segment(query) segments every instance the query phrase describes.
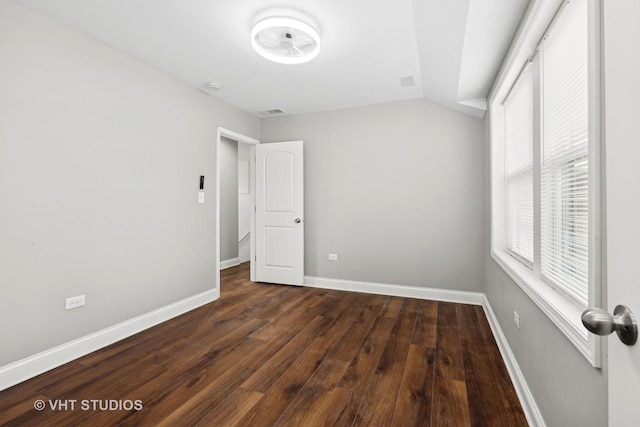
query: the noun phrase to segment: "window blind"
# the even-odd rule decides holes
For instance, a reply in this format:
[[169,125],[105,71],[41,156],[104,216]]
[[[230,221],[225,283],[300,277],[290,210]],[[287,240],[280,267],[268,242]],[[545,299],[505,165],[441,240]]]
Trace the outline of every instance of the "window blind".
[[533,264],[533,80],[531,67],[527,65],[515,83],[504,103],[505,143],[505,207],[507,251],[529,266]]
[[588,188],[589,169],[588,146],[588,48],[587,7],[586,0],[572,0],[567,6],[549,35],[542,45],[542,67],[541,71],[542,105],[541,176],[541,225],[541,275],[544,280],[569,295],[586,307],[588,299],[588,267],[589,263],[588,244]]

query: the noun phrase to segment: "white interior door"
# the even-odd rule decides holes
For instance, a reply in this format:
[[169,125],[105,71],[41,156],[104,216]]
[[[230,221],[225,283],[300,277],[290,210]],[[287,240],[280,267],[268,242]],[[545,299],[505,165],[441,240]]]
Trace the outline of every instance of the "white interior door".
[[[604,8],[606,147],[607,259],[607,296],[609,314],[617,304],[627,305],[639,320],[640,314],[640,193],[640,114],[638,103],[640,96],[640,0],[605,0]],[[640,391],[640,341],[633,346],[627,346],[620,342],[615,333],[608,336],[609,398],[609,427],[640,426],[640,414],[638,410]]]
[[303,177],[303,141],[261,144],[256,146],[256,220],[255,253],[256,281],[283,284],[302,285],[304,274],[304,200]]

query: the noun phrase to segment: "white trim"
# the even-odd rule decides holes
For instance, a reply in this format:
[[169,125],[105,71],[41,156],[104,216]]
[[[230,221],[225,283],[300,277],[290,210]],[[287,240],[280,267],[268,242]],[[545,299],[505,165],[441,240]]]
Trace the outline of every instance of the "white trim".
[[414,298],[477,305],[482,306],[502,357],[521,404],[528,423],[533,427],[545,427],[546,425],[529,387],[496,317],[492,309],[488,299],[484,293],[419,287],[402,285],[377,283],[305,276],[305,286],[327,289]]
[[239,263],[249,262],[251,255],[251,246],[250,233],[247,234],[243,239],[239,241],[238,245],[239,259]]
[[211,302],[218,298],[219,293],[214,290],[209,290],[176,302],[101,330],[7,365],[0,367],[0,390],[3,390],[50,370],[121,340]]
[[509,346],[506,338],[493,311],[486,295],[483,295],[482,306],[502,357],[504,361],[519,399],[528,423],[533,427],[542,427],[546,426],[545,422],[525,379],[524,375],[520,369],[515,357]]
[[[586,332],[580,321],[582,309],[576,306],[567,298],[560,294],[505,252],[506,245],[503,234],[504,214],[503,186],[501,179],[504,160],[502,149],[503,133],[502,124],[504,120],[502,103],[516,78],[522,64],[535,56],[541,39],[555,23],[561,9],[566,6],[569,0],[532,0],[516,34],[488,97],[489,103],[490,143],[491,256],[496,262],[530,298],[595,368],[602,367],[602,338]],[[602,305],[602,242],[605,237],[601,225],[601,207],[604,202],[599,168],[603,160],[601,153],[603,146],[598,150],[595,146],[601,136],[602,112],[599,106],[601,99],[600,87],[602,83],[599,38],[600,30],[600,12],[601,0],[590,2],[589,23],[590,45],[589,49],[590,87],[589,114],[590,163],[589,248],[589,307],[598,307]],[[539,238],[536,242],[536,256],[539,260]],[[539,233],[539,223],[534,223],[534,232]],[[540,267],[534,264],[534,271]]]
[[245,236],[240,239],[239,240],[238,244],[240,245],[244,244],[246,240],[249,240],[250,236],[250,231],[246,233]]
[[488,102],[487,107],[491,104],[495,103],[497,99],[504,99],[509,89],[502,84],[505,80],[510,81],[515,81],[515,79],[520,72],[525,63],[533,58],[537,49],[539,40],[543,37],[547,30],[550,23],[565,0],[532,0],[527,7],[524,16],[509,48],[487,98]]
[[581,323],[581,309],[573,304],[573,302],[541,280],[536,278],[531,271],[505,253],[501,254],[492,250],[492,258],[507,274],[528,296],[593,366],[597,368],[601,367],[600,347],[601,337],[588,333]]
[[235,266],[240,265],[241,261],[239,257],[234,258],[222,261],[220,261],[220,270],[222,270]]
[[325,278],[309,276],[304,277],[305,286],[318,288],[374,294],[405,297],[409,298],[424,299],[475,305],[482,305],[484,293],[475,292],[461,291],[413,286],[356,281]]
[[[216,300],[219,296],[219,287],[182,300],[61,345],[13,363],[0,367],[0,391],[24,381],[147,329]],[[534,427],[546,427],[545,423],[524,377],[503,333],[487,298],[484,293],[378,283],[344,280],[305,276],[305,286],[329,289],[442,301],[482,306],[529,424]]]
[[[221,164],[220,160],[221,140],[223,136],[236,141],[245,143],[251,145],[250,158],[250,190],[253,209],[250,213],[250,234],[251,252],[250,261],[255,260],[255,241],[254,243],[255,229],[255,145],[260,144],[259,140],[255,139],[221,127],[217,127],[216,148],[216,205],[215,222],[216,232],[215,253],[216,287],[218,298],[220,294],[220,272],[221,268],[220,251],[220,218],[221,206],[220,196]],[[255,281],[255,262],[250,262],[250,280]]]

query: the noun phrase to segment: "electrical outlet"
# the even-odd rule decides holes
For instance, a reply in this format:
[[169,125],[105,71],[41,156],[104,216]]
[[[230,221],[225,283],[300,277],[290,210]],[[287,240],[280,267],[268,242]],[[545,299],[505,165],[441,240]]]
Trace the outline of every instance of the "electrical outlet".
[[513,316],[514,322],[519,330],[520,326],[520,318],[517,312],[514,309],[513,314]]
[[68,310],[80,307],[85,305],[85,295],[81,295],[79,296],[68,298],[66,299],[66,303],[65,310]]
[[328,254],[328,259],[332,261],[337,261],[338,259],[338,255],[336,254]]

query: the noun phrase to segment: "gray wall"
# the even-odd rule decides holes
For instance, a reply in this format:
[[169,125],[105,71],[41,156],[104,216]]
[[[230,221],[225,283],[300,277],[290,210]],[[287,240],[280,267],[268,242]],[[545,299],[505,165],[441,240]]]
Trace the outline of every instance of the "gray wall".
[[[0,198],[0,366],[20,359],[215,287],[215,154],[216,126],[221,126],[258,139],[260,120],[179,82],[157,70],[8,1],[0,0]],[[86,307],[64,311],[65,298],[86,293]],[[206,175],[206,204],[197,204],[198,175]]]
[[221,169],[220,173],[221,177],[220,190],[220,261],[230,260],[238,257],[238,142],[224,137],[222,137],[220,151]]
[[[485,246],[483,250],[485,257],[485,286],[484,290],[509,344],[522,371],[545,421],[548,426],[564,426],[599,427],[607,425],[607,375],[603,370],[593,368],[590,364],[526,294],[521,289],[492,259],[490,251],[489,114],[485,118],[485,171],[484,175],[485,187]],[[521,329],[517,329],[513,321],[513,310],[519,312]],[[603,361],[606,371],[606,356]]]
[[[262,119],[262,142],[305,140],[305,275],[332,278],[461,290],[482,291],[483,275],[482,253],[483,231],[482,215],[483,203],[483,122],[424,99],[340,110]],[[328,253],[338,253],[339,261],[327,261]]]

